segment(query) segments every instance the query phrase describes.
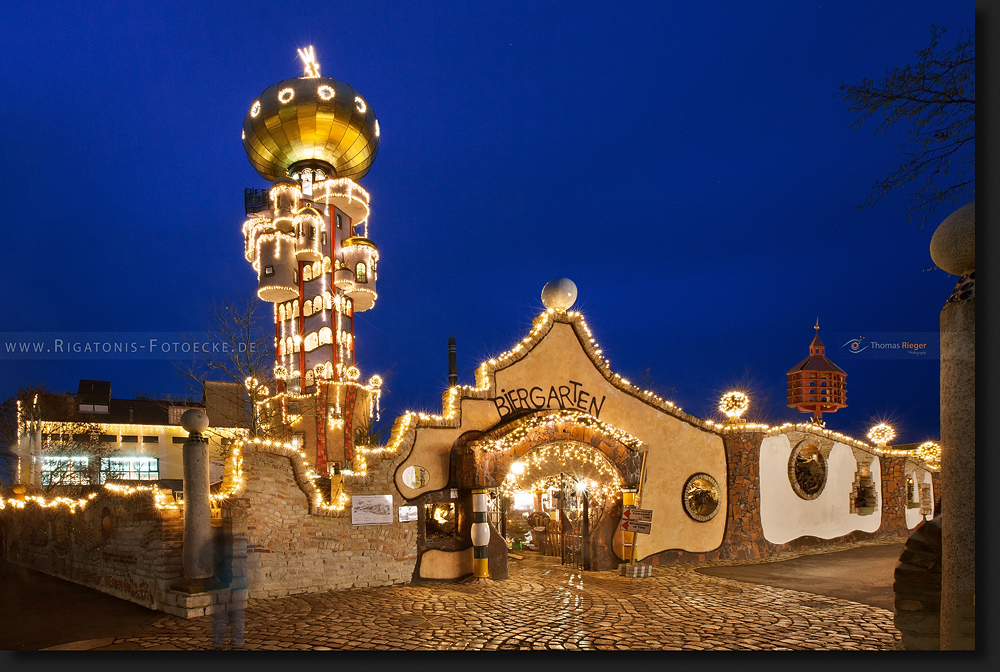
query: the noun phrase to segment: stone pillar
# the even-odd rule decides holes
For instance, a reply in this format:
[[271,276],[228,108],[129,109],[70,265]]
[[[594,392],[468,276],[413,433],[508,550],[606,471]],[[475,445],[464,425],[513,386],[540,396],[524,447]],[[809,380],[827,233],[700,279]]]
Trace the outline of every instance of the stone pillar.
[[208,440],[201,433],[208,428],[209,419],[202,409],[190,409],[181,416],[181,426],[190,433],[183,447],[183,498],[184,502],[183,575],[185,580],[206,580],[214,575],[214,539],[211,524],[210,485],[208,450]]
[[975,218],[974,201],[952,213],[935,231],[930,246],[931,257],[940,269],[961,277],[940,314],[940,357],[941,448],[942,568],[940,630],[942,650],[975,650]]
[[471,535],[474,548],[473,564],[474,578],[481,579],[489,578],[488,559],[488,548],[490,537],[490,529],[486,519],[487,505],[487,490],[482,488],[472,490],[473,516],[473,522],[471,530]]

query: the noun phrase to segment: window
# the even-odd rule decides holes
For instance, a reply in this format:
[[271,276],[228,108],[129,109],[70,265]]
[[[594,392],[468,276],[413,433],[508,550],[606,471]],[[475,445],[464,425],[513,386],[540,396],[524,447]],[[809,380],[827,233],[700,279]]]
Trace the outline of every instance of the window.
[[318,296],[313,299],[313,313],[320,313],[323,309],[323,300],[322,296]]
[[293,281],[296,285],[298,282],[298,273],[297,269],[293,269]]
[[827,478],[827,463],[824,456],[817,447],[802,441],[793,452],[789,461],[789,475],[792,488],[800,498],[808,500],[814,499],[820,495],[825,487]]
[[340,214],[336,214],[335,218],[336,226],[338,229],[342,229],[342,218]]
[[318,334],[314,332],[307,335],[304,342],[305,351],[310,352],[318,347]]
[[175,444],[183,444],[187,441],[187,437],[179,436],[176,436],[172,437],[172,443]]
[[367,283],[367,270],[366,266],[364,262],[358,262],[355,274],[356,278],[356,282],[361,283]]
[[101,459],[101,469],[100,480],[102,484],[109,480],[155,480],[159,479],[158,459],[149,457],[112,457]]
[[121,443],[138,443],[139,436],[121,435]]
[[155,435],[144,435],[142,438],[142,443],[158,443],[159,437]]
[[303,267],[303,281],[306,282],[311,281],[313,277],[311,265],[307,264]]
[[52,456],[43,458],[41,472],[43,486],[60,485],[86,485],[90,483],[88,468],[89,459],[85,457]]
[[175,425],[180,425],[180,419],[183,414],[189,408],[183,407],[179,407],[173,406],[168,409],[168,424]]
[[313,226],[308,226],[307,229],[307,240],[311,242],[311,241],[315,240],[315,227]]
[[326,246],[327,244],[327,233],[328,232],[324,231],[321,234],[321,245]]
[[322,327],[319,331],[319,345],[332,344],[332,331],[330,327]]
[[308,317],[312,315],[312,303],[309,301],[305,301],[303,305],[303,314]]
[[450,538],[457,536],[457,524],[455,504],[448,502],[425,503],[425,521],[426,539],[433,539]]
[[80,404],[79,407],[79,411],[82,412],[94,412],[94,406],[91,404]]
[[264,271],[263,275],[266,277],[269,277],[274,275],[274,267],[271,265],[269,265],[264,267]]
[[717,481],[711,476],[705,473],[699,473],[690,477],[685,485],[683,492],[683,501],[685,510],[690,517],[699,522],[706,522],[714,517],[720,509],[720,491]]

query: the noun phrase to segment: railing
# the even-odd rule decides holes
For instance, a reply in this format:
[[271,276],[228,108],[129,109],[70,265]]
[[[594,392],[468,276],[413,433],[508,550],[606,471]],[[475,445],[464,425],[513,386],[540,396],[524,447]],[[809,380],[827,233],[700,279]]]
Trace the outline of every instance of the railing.
[[245,188],[244,192],[245,202],[245,214],[248,216],[259,212],[268,208],[269,204],[267,190],[263,189]]

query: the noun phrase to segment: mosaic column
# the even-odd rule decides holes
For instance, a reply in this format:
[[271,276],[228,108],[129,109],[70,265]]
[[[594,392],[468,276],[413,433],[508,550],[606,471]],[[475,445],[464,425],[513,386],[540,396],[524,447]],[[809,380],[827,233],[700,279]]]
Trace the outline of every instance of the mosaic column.
[[489,578],[488,561],[488,546],[490,538],[490,531],[486,516],[487,508],[487,490],[482,488],[472,490],[473,514],[473,521],[471,533],[474,548],[473,565],[473,574],[475,578]]

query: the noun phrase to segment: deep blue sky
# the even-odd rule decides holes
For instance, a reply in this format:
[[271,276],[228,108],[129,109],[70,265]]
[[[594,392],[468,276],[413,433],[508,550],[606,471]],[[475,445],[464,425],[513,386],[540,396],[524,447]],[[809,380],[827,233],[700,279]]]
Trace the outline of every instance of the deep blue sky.
[[[472,383],[475,366],[522,339],[539,310],[541,286],[556,276],[572,277],[579,289],[578,303],[614,369],[635,382],[647,367],[683,409],[710,418],[719,394],[736,382],[749,382],[775,422],[807,417],[784,407],[785,372],[805,356],[818,315],[831,358],[848,371],[848,408],[827,417],[830,427],[862,438],[873,417],[893,419],[901,442],[938,437],[938,359],[853,360],[833,335],[937,331],[939,311],[957,279],[932,268],[927,245],[947,206],[921,229],[905,220],[906,192],[858,212],[874,181],[898,166],[903,130],[884,137],[856,129],[838,88],[914,60],[934,24],[947,28],[946,43],[974,25],[974,3],[901,0],[893,2],[519,3],[273,3],[20,3],[4,8],[0,35],[3,153],[0,176],[8,194],[2,220],[0,332],[177,331],[201,329],[211,300],[255,291],[255,274],[242,257],[243,188],[266,186],[247,161],[239,138],[243,117],[252,100],[271,83],[302,74],[295,48],[314,44],[324,73],[362,91],[379,118],[381,133],[378,159],[362,183],[372,196],[371,236],[380,248],[378,304],[357,320],[357,357],[363,373],[386,376],[383,421],[411,408],[438,413],[446,378],[448,334],[458,339],[460,382]],[[115,396],[185,390],[169,361],[0,361],[0,397],[33,382],[74,392],[80,377],[112,380]]]

